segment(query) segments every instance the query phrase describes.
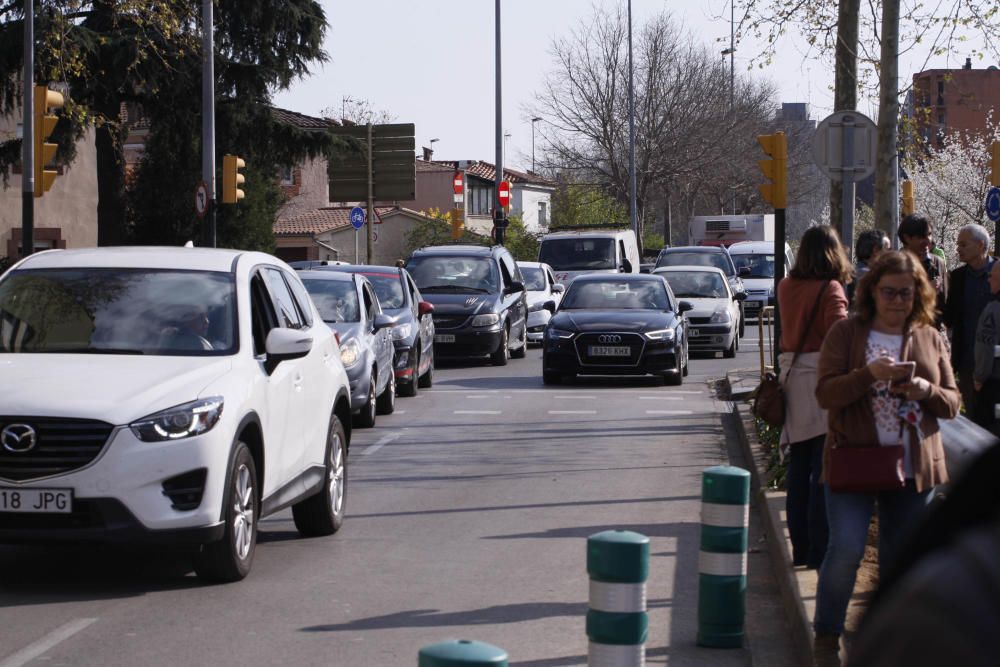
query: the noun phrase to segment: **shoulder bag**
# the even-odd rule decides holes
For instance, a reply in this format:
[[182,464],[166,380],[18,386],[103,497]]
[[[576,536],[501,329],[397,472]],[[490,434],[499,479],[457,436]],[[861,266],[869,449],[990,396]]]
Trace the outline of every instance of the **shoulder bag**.
[[[755,416],[770,425],[779,428],[783,426],[785,422],[786,405],[784,391],[778,375],[772,372],[767,372],[753,394],[752,412]],[[824,294],[829,284],[828,280],[820,290],[792,361],[789,367],[789,372],[802,350],[809,333],[817,315]]]

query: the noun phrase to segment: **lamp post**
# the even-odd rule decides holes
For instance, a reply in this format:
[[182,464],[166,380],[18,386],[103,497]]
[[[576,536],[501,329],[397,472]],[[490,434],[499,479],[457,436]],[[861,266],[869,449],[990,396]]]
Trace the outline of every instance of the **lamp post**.
[[503,136],[504,140],[503,149],[503,161],[506,166],[506,152],[507,140],[512,136],[510,132],[505,132]]
[[628,0],[628,43],[629,55],[628,60],[629,82],[628,92],[629,106],[629,169],[630,191],[630,215],[631,227],[641,248],[641,240],[638,228],[637,215],[637,195],[635,161],[635,142],[633,62],[632,17],[632,1]]
[[430,146],[429,147],[429,153],[428,158],[429,160],[433,158],[434,146],[433,148],[434,143],[439,141],[441,139],[437,138],[432,138],[429,142]]
[[535,123],[543,119],[540,117],[534,117],[531,119],[532,137],[532,163],[531,172],[534,173],[535,171]]

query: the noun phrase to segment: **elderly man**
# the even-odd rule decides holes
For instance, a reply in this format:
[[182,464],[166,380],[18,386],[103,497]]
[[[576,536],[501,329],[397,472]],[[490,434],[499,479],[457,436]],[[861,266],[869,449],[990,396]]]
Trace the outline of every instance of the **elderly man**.
[[983,226],[976,224],[967,224],[960,229],[957,241],[958,259],[964,264],[951,272],[949,278],[949,293],[943,320],[951,329],[951,347],[952,365],[958,375],[959,387],[969,416],[981,413],[976,408],[977,393],[973,385],[975,335],[979,316],[992,297],[988,277],[996,259],[989,256],[990,236]]

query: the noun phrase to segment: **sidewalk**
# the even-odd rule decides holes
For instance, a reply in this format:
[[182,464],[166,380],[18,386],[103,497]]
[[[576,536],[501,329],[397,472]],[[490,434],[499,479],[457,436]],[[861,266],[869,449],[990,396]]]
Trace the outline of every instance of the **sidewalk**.
[[[760,376],[756,369],[730,371],[727,375],[735,419],[740,428],[739,439],[747,460],[751,461],[752,495],[762,520],[774,573],[780,587],[787,617],[791,627],[791,640],[802,665],[812,665],[812,620],[815,608],[818,571],[792,566],[791,544],[787,532],[785,517],[785,492],[768,488],[767,467],[767,452],[758,439],[753,417],[750,413],[749,404],[738,397],[755,388]],[[856,586],[848,611],[845,642],[849,644],[878,581],[877,552],[870,544],[866,549],[866,555],[859,568]]]

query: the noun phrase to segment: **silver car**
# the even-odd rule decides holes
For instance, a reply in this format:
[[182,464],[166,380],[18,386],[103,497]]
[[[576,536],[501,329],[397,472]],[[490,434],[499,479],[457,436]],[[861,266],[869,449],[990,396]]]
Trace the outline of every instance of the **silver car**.
[[544,329],[551,317],[551,311],[545,308],[545,304],[550,301],[557,307],[564,291],[564,285],[556,282],[553,270],[548,264],[536,262],[519,261],[517,264],[523,276],[528,308],[527,331],[527,342],[540,344],[543,340]]

